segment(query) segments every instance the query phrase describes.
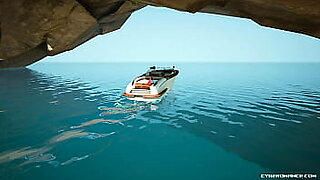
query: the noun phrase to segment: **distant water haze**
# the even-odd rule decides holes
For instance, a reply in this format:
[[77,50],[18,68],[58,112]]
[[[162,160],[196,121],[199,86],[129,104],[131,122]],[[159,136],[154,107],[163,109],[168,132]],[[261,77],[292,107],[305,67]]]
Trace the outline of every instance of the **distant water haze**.
[[159,64],[133,63],[87,63],[53,64],[39,63],[26,68],[0,71],[0,179],[64,179],[68,178],[85,179],[242,179],[259,179],[261,173],[290,172],[319,172],[320,152],[319,132],[320,96],[320,64],[293,63],[175,63],[180,72],[176,80],[174,87],[160,103],[152,104],[129,101],[121,95],[130,80],[146,70],[147,66]]

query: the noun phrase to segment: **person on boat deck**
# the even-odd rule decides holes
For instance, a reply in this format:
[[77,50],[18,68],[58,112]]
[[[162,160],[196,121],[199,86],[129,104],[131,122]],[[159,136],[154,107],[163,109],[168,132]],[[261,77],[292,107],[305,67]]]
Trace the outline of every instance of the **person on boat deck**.
[[149,84],[149,87],[152,83],[152,77],[150,77],[147,83],[148,86]]

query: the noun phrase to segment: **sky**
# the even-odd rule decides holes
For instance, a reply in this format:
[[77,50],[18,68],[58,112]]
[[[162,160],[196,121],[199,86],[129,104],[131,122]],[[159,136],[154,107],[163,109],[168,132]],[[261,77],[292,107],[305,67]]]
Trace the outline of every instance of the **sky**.
[[134,12],[121,29],[107,34],[98,36],[70,51],[51,57],[46,57],[41,63],[54,62],[58,63],[63,62],[97,62],[101,63],[106,62],[320,62],[320,40],[309,36],[261,26],[254,22],[248,19],[217,15],[211,14],[197,13],[193,14],[165,8],[153,7],[149,6],[138,11]]

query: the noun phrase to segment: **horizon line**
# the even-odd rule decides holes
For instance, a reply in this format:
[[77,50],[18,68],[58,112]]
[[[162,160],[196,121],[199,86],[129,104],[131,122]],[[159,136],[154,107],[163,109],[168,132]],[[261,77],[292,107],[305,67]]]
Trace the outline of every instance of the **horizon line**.
[[290,61],[149,61],[151,62],[145,61],[120,61],[114,62],[108,61],[102,62],[104,61],[78,61],[54,62],[53,61],[47,62],[42,62],[44,61],[36,63],[34,64],[53,64],[76,63],[320,63],[320,62],[316,61],[294,61],[296,62]]

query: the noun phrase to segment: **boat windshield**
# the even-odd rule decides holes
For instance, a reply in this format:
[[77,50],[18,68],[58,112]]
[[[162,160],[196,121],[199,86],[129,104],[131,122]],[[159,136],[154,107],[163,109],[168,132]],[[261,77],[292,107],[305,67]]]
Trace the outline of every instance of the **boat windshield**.
[[147,76],[150,77],[148,76],[155,77],[163,77],[164,76],[164,72],[160,71],[151,71],[147,73],[146,76]]
[[151,67],[146,71],[149,72],[156,70],[174,70],[175,66],[170,67],[166,66],[168,67],[164,66],[159,66],[157,67],[153,66]]

